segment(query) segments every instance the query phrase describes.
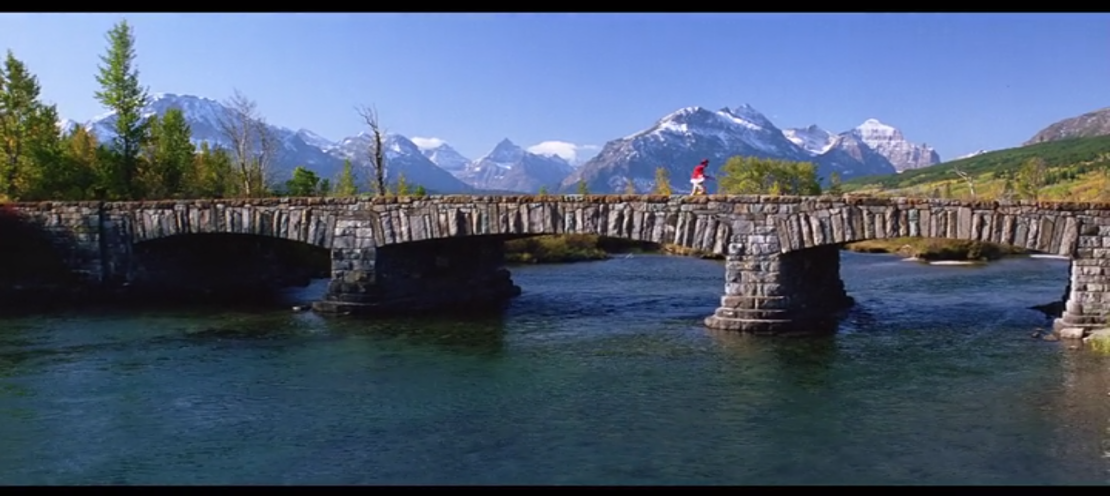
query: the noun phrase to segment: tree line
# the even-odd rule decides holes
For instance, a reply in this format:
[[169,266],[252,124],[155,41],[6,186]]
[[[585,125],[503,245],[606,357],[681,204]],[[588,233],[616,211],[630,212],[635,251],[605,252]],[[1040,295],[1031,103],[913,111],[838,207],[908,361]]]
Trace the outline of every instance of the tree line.
[[[118,22],[106,35],[108,46],[95,75],[99,88],[94,95],[98,102],[114,114],[112,139],[102,142],[86,126],[78,125],[69,130],[60,130],[56,105],[42,102],[40,82],[9,49],[0,72],[0,200],[145,200],[179,198],[223,198],[285,195],[308,196],[355,196],[360,190],[354,167],[348,159],[334,183],[304,167],[295,168],[292,178],[278,185],[272,174],[280,148],[276,136],[258,111],[256,103],[237,90],[224,104],[226,112],[218,118],[218,129],[227,146],[216,146],[203,141],[198,148],[192,141],[192,131],[181,109],[171,108],[159,117],[141,115],[151,100],[147,88],[140,84],[133,28],[125,21]],[[366,152],[372,175],[365,189],[377,195],[398,194],[425,194],[421,186],[407,184],[400,174],[393,192],[386,183],[386,159],[383,148],[385,133],[372,106],[355,108],[370,131],[371,143]]]

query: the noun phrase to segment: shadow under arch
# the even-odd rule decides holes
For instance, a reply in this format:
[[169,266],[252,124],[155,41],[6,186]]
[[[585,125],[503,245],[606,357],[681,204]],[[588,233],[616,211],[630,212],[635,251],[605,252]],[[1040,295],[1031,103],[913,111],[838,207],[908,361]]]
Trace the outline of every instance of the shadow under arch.
[[44,228],[41,223],[26,217],[16,210],[0,204],[0,314],[15,315],[46,310],[80,301],[86,294],[80,290],[84,281],[74,267],[83,268],[81,262],[88,257],[74,248],[80,245],[71,231]]
[[281,289],[306,286],[314,279],[328,277],[331,263],[330,251],[322,247],[283,238],[246,234],[210,233],[185,233],[140,242],[133,244],[127,298],[138,302],[158,304],[165,303],[212,303],[249,304],[274,302],[282,298]]

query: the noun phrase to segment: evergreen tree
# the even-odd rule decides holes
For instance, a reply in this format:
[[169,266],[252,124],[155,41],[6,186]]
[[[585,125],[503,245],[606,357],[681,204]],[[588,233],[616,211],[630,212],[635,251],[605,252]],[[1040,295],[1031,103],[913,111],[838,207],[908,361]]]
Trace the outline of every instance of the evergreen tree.
[[328,179],[321,179],[317,192],[317,196],[325,197],[331,195],[331,181]]
[[351,197],[357,195],[357,184],[356,179],[351,161],[348,159],[345,161],[333,194],[338,197]]
[[140,113],[149,100],[146,89],[139,84],[138,71],[134,66],[136,55],[132,27],[125,21],[120,21],[106,34],[109,45],[106,54],[102,56],[97,81],[102,88],[94,94],[102,105],[116,114],[114,152],[116,163],[112,164],[105,188],[108,195],[114,198],[135,198],[135,179],[141,145],[144,139],[145,127]]
[[189,196],[205,198],[223,198],[235,196],[238,191],[239,183],[235,175],[230,154],[224,149],[220,147],[213,148],[206,142],[202,142],[199,151],[194,158],[194,166],[189,188]]
[[406,196],[410,194],[409,185],[406,180],[403,173],[398,173],[396,188],[396,192],[397,196]]
[[40,87],[37,77],[29,73],[25,66],[9,49],[3,65],[0,69],[0,149],[3,155],[0,165],[0,193],[14,200],[30,187],[27,180],[32,176],[41,176],[41,171],[27,170],[36,166],[35,155],[42,151],[35,148],[55,146],[59,134],[56,125],[57,116],[54,107],[42,104],[39,99]]
[[304,167],[298,166],[293,171],[292,178],[286,182],[286,192],[289,196],[300,197],[309,197],[317,195],[319,191],[320,179],[314,172]]
[[655,173],[655,182],[653,194],[666,196],[670,196],[672,192],[670,184],[669,173],[667,169],[663,167],[657,167]]
[[632,195],[637,194],[634,183],[631,178],[626,178],[625,194]]
[[589,193],[585,179],[580,179],[577,184],[577,194],[582,195],[588,195]]
[[99,141],[84,126],[78,125],[62,139],[57,160],[44,163],[45,173],[38,199],[51,199],[77,201],[94,199],[97,180],[98,163],[101,158]]
[[836,195],[838,196],[843,194],[841,178],[839,172],[833,171],[829,177],[829,187],[827,193],[831,195]]
[[24,161],[16,180],[20,197],[49,199],[46,195],[46,190],[53,174],[53,169],[63,160],[61,137],[57,124],[58,116],[54,106],[38,105],[28,128]]
[[537,195],[543,196],[548,194],[548,189],[547,191],[546,185],[541,185],[541,186],[538,191]]
[[414,196],[421,197],[427,196],[427,192],[424,186],[422,185],[417,185],[414,192]]
[[191,140],[192,132],[183,112],[177,108],[170,108],[164,115],[158,124],[159,131],[155,170],[167,196],[180,196],[186,193],[185,179],[193,159],[196,149]]

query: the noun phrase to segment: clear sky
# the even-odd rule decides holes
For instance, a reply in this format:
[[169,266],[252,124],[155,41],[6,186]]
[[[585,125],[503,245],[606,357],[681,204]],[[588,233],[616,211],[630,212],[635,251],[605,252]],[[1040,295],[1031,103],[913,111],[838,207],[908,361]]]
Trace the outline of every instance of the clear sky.
[[104,35],[114,22],[125,17],[135,26],[140,77],[152,92],[184,93],[224,100],[236,87],[255,100],[269,122],[296,129],[304,127],[335,141],[362,131],[354,104],[375,104],[387,130],[408,136],[441,138],[472,159],[481,156],[504,137],[524,146],[555,140],[595,147],[651,126],[659,118],[681,107],[697,105],[713,109],[749,103],[781,128],[814,125],[842,132],[872,117],[900,128],[911,141],[933,145],[945,159],[975,151],[1016,146],[1050,123],[1110,105],[1110,14],[219,14],[0,14],[0,48],[9,48],[39,76],[46,100],[57,104],[62,116],[82,122],[104,111],[94,99],[96,66],[106,46]]

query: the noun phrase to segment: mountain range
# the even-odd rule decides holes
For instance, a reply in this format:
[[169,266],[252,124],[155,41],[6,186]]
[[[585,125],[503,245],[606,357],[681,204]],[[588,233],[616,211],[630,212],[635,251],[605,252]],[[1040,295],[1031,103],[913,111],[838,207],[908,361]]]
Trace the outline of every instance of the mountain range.
[[[930,147],[909,142],[898,129],[871,118],[854,129],[835,134],[814,125],[805,128],[781,129],[749,105],[712,111],[699,107],[687,107],[665,116],[646,130],[606,143],[595,157],[576,165],[557,155],[534,153],[504,138],[485,155],[473,161],[439,140],[413,140],[398,134],[386,134],[387,181],[394,184],[401,173],[410,184],[420,184],[433,193],[512,192],[534,193],[541,190],[572,192],[583,179],[590,191],[599,193],[624,191],[630,181],[639,193],[653,189],[657,166],[668,170],[674,192],[690,191],[685,176],[694,164],[705,157],[711,160],[710,171],[717,171],[729,157],[740,155],[813,162],[825,181],[835,171],[843,179],[871,175],[891,174],[940,163],[940,156]],[[306,129],[297,130],[266,124],[281,145],[272,176],[279,181],[288,178],[295,166],[305,166],[325,178],[335,178],[348,158],[361,178],[369,178],[369,136],[365,132],[333,142]],[[155,94],[143,111],[144,116],[163,115],[169,108],[180,108],[191,126],[194,142],[227,147],[228,141],[219,130],[219,118],[227,109],[218,101],[197,96],[165,93]],[[116,116],[109,112],[84,123],[101,141],[112,139]],[[64,130],[72,129],[76,122],[64,119],[60,124]]]

